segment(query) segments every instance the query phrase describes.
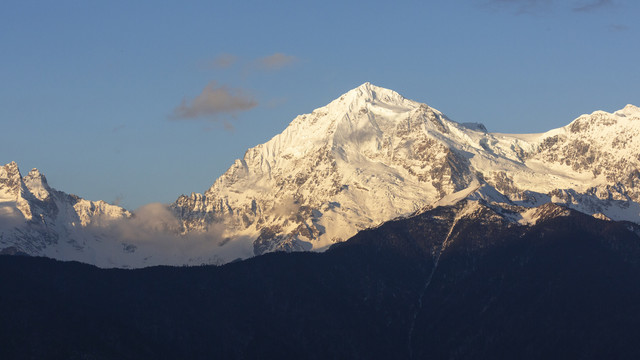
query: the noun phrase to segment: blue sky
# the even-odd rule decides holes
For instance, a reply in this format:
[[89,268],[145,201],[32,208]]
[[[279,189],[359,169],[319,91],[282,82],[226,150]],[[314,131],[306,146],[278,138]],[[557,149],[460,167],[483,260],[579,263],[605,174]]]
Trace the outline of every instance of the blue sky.
[[172,202],[182,193],[204,192],[245,150],[278,135],[297,114],[308,113],[366,81],[398,91],[406,97],[431,105],[458,122],[482,122],[492,132],[540,132],[565,125],[580,114],[600,109],[613,112],[629,103],[640,105],[640,30],[637,23],[640,2],[629,0],[563,0],[341,1],[55,1],[4,1],[0,6],[0,119],[2,123],[1,164],[17,161],[24,175],[35,166],[46,175],[52,187],[90,199],[118,203],[130,209],[152,202]]

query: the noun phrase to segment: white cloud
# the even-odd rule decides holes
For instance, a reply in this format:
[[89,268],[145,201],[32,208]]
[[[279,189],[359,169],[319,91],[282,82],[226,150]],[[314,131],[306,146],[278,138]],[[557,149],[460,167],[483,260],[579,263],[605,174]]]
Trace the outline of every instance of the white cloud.
[[264,57],[257,60],[258,67],[264,70],[278,70],[286,66],[293,64],[298,59],[293,56],[280,53],[275,53],[275,54]]
[[218,69],[223,69],[228,68],[235,64],[237,62],[237,58],[235,55],[226,53],[218,56],[210,63],[211,67]]
[[[136,209],[132,218],[116,219],[107,219],[93,223],[82,230],[87,236],[114,240],[100,244],[106,248],[100,250],[105,258],[112,258],[116,263],[122,263],[132,266],[144,266],[164,264],[177,265],[187,264],[195,265],[203,263],[224,263],[240,258],[245,258],[253,256],[253,238],[239,236],[231,239],[224,236],[225,228],[224,223],[214,222],[208,224],[204,231],[193,231],[186,234],[181,234],[181,222],[172,211],[167,204],[151,203]],[[123,258],[122,250],[125,245],[132,251]]]

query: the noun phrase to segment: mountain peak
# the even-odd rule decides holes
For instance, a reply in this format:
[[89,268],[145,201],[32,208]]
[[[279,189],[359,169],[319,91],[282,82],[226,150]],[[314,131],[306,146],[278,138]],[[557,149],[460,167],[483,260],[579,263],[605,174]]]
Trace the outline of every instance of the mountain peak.
[[15,174],[15,173],[19,174],[19,170],[18,165],[15,161],[13,161],[7,164],[2,167],[2,170],[8,174]]
[[[597,110],[589,114],[583,114],[563,128],[568,130],[572,133],[591,133],[599,137],[609,137],[614,136],[608,132],[613,132],[619,135],[624,133],[626,137],[628,131],[632,129],[636,130],[640,129],[636,120],[640,119],[640,108],[631,104],[627,104],[624,108],[611,113],[601,110]],[[552,130],[548,133],[554,133],[556,130]],[[604,129],[611,129],[605,131]]]
[[13,161],[1,167],[0,168],[0,183],[4,183],[11,184],[11,187],[15,187],[20,181],[22,177],[20,171],[16,162]]
[[26,186],[33,195],[40,200],[43,200],[49,197],[51,189],[48,184],[45,176],[37,169],[33,168],[23,179]]
[[[398,114],[407,112],[425,105],[414,101],[407,99],[395,91],[374,85],[367,82],[345,93],[327,105],[314,111],[311,115],[321,116],[328,115],[325,119],[330,123],[336,116],[341,117],[346,115],[348,122],[361,117],[369,118],[369,114],[376,117],[387,117],[391,114]],[[332,123],[337,126],[337,121]],[[356,124],[351,124],[350,127]]]
[[628,116],[636,116],[640,117],[640,108],[632,104],[628,104],[623,108],[613,113],[617,115]]
[[419,104],[413,101],[406,99],[398,93],[392,90],[374,85],[368,82],[366,82],[361,85],[348,91],[324,107],[316,110],[338,113],[351,110],[352,111],[360,109],[366,106],[366,104],[389,106],[394,107],[407,109],[419,106]]
[[400,103],[404,102],[405,98],[398,93],[392,90],[374,85],[369,82],[366,82],[361,85],[353,89],[345,94],[345,96],[351,96],[355,98],[363,98],[372,101],[377,101],[387,102],[394,101]]
[[366,82],[351,90],[352,91],[358,91],[362,93],[370,93],[376,90],[380,90],[381,89],[390,91],[392,90],[382,88],[370,83],[371,82]]
[[43,177],[43,176],[37,168],[33,168],[28,174],[27,176],[32,177]]

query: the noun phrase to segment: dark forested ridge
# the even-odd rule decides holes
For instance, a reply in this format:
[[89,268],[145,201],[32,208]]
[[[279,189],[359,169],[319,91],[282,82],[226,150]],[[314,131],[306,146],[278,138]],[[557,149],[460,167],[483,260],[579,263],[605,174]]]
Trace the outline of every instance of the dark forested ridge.
[[546,216],[534,226],[514,225],[489,207],[482,207],[471,216],[460,216],[465,204],[438,208],[412,218],[394,221],[363,232],[323,253],[274,253],[219,267],[157,267],[135,270],[101,269],[88,265],[21,256],[0,256],[0,359],[213,359],[328,359],[442,359],[640,358],[640,240],[630,223],[601,221],[573,211],[569,216]]

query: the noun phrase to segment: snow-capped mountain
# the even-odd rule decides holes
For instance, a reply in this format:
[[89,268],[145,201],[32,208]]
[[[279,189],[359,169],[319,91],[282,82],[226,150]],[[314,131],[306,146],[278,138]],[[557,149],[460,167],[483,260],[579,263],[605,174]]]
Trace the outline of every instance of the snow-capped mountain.
[[84,231],[91,226],[98,227],[101,223],[130,217],[131,213],[120,207],[108,204],[103,201],[90,201],[54,189],[49,186],[45,177],[36,169],[32,169],[26,176],[22,176],[16,163],[12,162],[0,168],[0,251],[7,253],[23,253],[33,255],[39,255],[68,260],[79,260],[95,263],[95,251],[101,241],[97,233]]
[[87,265],[33,258],[0,256],[0,331],[3,335],[0,359],[35,358],[103,358],[264,359],[289,358],[308,359],[418,359],[441,358],[470,359],[555,359],[569,357],[639,359],[640,314],[637,310],[640,298],[640,226],[627,222],[604,221],[550,202],[529,214],[530,223],[513,223],[518,214],[482,200],[464,200],[362,231],[321,254],[294,253],[263,256],[222,267],[163,267],[126,271],[95,268]]
[[0,168],[0,252],[19,252],[68,260],[77,260],[105,267],[138,267],[163,264],[177,265],[227,262],[273,251],[323,250],[354,235],[361,229],[375,227],[385,222],[465,200],[485,203],[504,210],[514,224],[531,225],[549,202],[562,205],[602,219],[640,221],[640,108],[630,105],[612,114],[600,111],[580,117],[564,127],[539,134],[516,135],[491,133],[480,123],[455,123],[439,111],[421,103],[406,99],[396,92],[365,83],[311,113],[296,117],[284,131],[267,142],[250,149],[204,193],[180,197],[172,205],[151,204],[131,213],[117,206],[84,200],[52,189],[36,168],[23,178],[14,162]]
[[148,204],[132,213],[120,207],[101,201],[91,201],[53,189],[49,186],[45,177],[36,169],[31,170],[28,175],[22,176],[16,162],[0,167],[0,254],[18,254],[48,257],[63,260],[74,260],[104,267],[136,268],[157,265],[185,265],[218,264],[240,257],[251,257],[251,252],[238,251],[235,243],[223,248],[219,247],[219,236],[211,230],[204,233],[180,235],[180,224],[165,204]]
[[244,241],[257,254],[277,250],[320,250],[351,237],[359,230],[448,201],[454,193],[472,193],[511,206],[535,207],[548,202],[559,203],[599,217],[640,222],[640,191],[638,187],[640,162],[640,110],[632,104],[612,114],[600,111],[580,117],[566,126],[541,134],[514,135],[489,133],[481,124],[462,124],[451,121],[437,109],[404,98],[396,92],[365,83],[312,113],[296,117],[284,131],[266,143],[250,149],[204,193],[180,197],[173,206],[184,233],[201,232],[213,225],[224,226],[224,235],[229,242]]

